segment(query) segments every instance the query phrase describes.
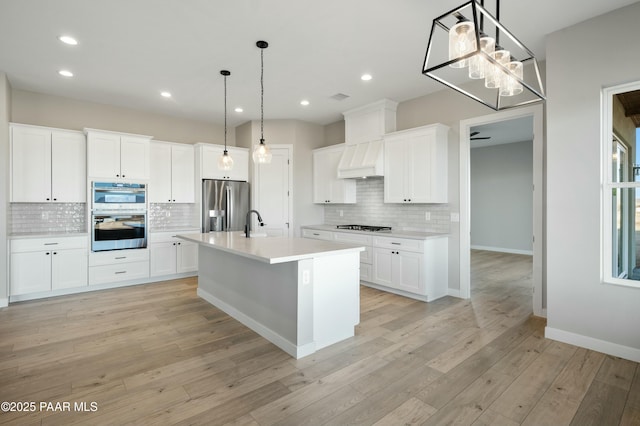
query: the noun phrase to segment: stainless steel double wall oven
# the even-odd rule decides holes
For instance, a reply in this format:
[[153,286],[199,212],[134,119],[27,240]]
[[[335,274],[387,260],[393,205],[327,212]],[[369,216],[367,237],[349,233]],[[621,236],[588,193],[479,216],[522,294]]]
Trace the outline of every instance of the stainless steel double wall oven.
[[91,228],[92,239],[91,248],[93,252],[125,249],[147,248],[147,204],[146,185],[137,183],[92,182]]

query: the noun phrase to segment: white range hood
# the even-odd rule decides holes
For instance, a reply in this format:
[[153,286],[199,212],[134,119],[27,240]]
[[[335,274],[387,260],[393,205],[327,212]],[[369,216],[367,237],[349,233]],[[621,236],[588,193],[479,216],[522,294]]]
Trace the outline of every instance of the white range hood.
[[345,122],[345,148],[338,166],[338,178],[356,178],[384,176],[384,149],[383,136],[396,130],[396,114],[397,102],[386,99],[377,102],[344,112]]
[[338,167],[338,178],[358,178],[379,176],[383,176],[384,172],[383,163],[384,145],[382,140],[372,141],[346,145]]

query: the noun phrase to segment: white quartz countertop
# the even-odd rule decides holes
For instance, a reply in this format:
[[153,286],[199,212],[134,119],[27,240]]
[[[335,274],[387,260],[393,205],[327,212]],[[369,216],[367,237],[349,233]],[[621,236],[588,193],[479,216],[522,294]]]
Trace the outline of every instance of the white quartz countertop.
[[393,237],[423,240],[434,238],[440,238],[450,236],[446,233],[440,233],[419,231],[397,230],[393,229],[390,231],[361,231],[345,229],[337,229],[335,225],[307,225],[302,227],[302,228],[319,230],[337,232],[352,233],[384,237]]
[[186,234],[178,234],[177,237],[216,249],[271,264],[283,263],[342,253],[364,251],[364,247],[352,244],[292,237],[264,237],[246,238],[242,232],[212,232],[210,233]]

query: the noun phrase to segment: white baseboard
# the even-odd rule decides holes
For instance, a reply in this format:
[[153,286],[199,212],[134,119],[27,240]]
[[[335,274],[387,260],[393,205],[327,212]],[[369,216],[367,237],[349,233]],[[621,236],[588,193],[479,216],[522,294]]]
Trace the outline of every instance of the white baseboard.
[[241,312],[232,306],[221,300],[205,290],[199,287],[197,290],[197,295],[211,304],[215,306],[274,344],[293,357],[298,359],[316,352],[315,342],[300,346],[296,345],[274,331]]
[[550,327],[545,327],[545,337],[551,339],[581,347],[614,356],[622,358],[636,362],[640,362],[640,349],[626,346],[570,332]]
[[461,293],[459,289],[453,289],[449,288],[448,291],[448,295],[453,297],[462,298]]
[[487,246],[471,245],[470,247],[471,249],[488,251],[508,253],[515,254],[529,255],[533,256],[533,250],[523,250],[507,248]]
[[8,298],[0,298],[0,308],[3,308],[8,306],[9,300]]

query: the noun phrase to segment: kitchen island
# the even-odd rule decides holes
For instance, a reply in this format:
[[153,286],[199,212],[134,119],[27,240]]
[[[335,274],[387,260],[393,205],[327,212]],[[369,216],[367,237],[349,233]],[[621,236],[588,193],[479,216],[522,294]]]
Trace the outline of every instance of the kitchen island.
[[297,359],[306,356],[317,350],[353,336],[355,327],[359,322],[359,252],[365,249],[358,245],[298,238],[276,237],[245,238],[242,232],[213,232],[209,233],[178,235],[178,237],[198,244],[198,295],[253,330]]

